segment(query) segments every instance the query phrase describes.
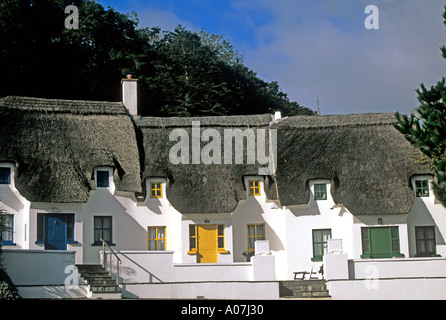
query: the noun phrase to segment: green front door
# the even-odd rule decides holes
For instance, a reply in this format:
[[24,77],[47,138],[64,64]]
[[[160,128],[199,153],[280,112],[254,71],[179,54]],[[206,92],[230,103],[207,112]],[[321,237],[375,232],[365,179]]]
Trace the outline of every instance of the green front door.
[[398,227],[374,227],[368,228],[362,228],[361,235],[362,233],[362,241],[363,253],[360,258],[384,258],[401,257],[399,245],[399,236]]
[[371,228],[370,232],[371,244],[371,254],[372,258],[388,258],[392,257],[392,245],[390,228]]

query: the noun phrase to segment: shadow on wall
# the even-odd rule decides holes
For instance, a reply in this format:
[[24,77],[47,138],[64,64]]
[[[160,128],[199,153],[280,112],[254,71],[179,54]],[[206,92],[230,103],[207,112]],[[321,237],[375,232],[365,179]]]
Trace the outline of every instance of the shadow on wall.
[[[124,257],[128,260],[131,264],[140,269],[139,275],[140,274],[142,273],[147,275],[147,282],[151,283],[158,282],[163,282],[162,280],[151,272],[144,266],[139,263],[126,254],[118,251],[118,254]],[[138,274],[137,273],[135,269],[131,267],[122,267],[122,274],[127,277],[120,277],[120,283],[124,282],[124,278],[134,277]]]
[[[113,241],[120,250],[147,250],[147,233],[146,226],[141,226],[136,219],[131,216],[123,205],[107,190],[95,190],[90,196],[85,211],[88,211],[91,216],[100,215],[113,217],[113,230],[116,231],[112,233]],[[92,237],[94,233],[91,231]],[[93,231],[93,225],[91,227]]]
[[[408,220],[412,220],[412,225],[431,225],[435,226],[435,230],[436,242],[437,245],[445,245],[445,238],[441,231],[438,227],[439,223],[437,223],[429,210],[424,202],[421,198],[416,198],[414,202],[414,206],[409,214]],[[415,231],[410,229],[409,236]],[[440,205],[435,202],[434,203],[436,205]]]

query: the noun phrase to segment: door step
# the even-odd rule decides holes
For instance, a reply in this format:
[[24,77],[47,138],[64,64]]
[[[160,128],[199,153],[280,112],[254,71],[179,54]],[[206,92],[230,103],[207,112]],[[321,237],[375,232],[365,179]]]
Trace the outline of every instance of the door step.
[[323,300],[332,299],[326,287],[326,281],[318,279],[319,280],[305,280],[283,281],[279,281],[279,294],[280,298],[289,299],[314,299]]
[[87,297],[91,299],[122,299],[122,293],[120,287],[116,284],[116,280],[113,280],[110,276],[101,265],[76,265],[81,276],[81,277],[88,288],[87,293]]

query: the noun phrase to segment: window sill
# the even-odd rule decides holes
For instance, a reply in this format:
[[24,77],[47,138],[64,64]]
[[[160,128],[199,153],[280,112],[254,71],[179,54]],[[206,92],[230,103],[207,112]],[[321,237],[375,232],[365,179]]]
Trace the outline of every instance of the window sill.
[[[67,239],[66,244],[77,244],[80,242],[73,240],[68,240]],[[45,241],[43,240],[38,240],[40,241],[36,241],[33,243],[38,244],[45,244]]]
[[316,262],[324,261],[323,260],[323,258],[321,257],[315,257],[311,258],[311,261]]
[[[230,253],[229,250],[222,250],[221,249],[217,250],[218,253],[223,254],[228,254]],[[196,255],[197,253],[197,251],[187,251],[186,253],[189,255]]]
[[8,242],[10,243],[2,243],[1,246],[16,246],[16,243]]
[[439,254],[434,253],[432,254],[416,254],[415,257],[441,257],[441,255]]
[[391,254],[384,256],[376,257],[369,254],[365,255],[360,255],[360,258],[363,259],[381,259],[398,258],[403,258],[406,256],[403,254]]
[[[102,242],[98,242],[100,243],[92,243],[91,246],[95,246],[100,247],[102,246]],[[107,243],[107,245],[112,246],[116,246],[116,244],[114,243]]]

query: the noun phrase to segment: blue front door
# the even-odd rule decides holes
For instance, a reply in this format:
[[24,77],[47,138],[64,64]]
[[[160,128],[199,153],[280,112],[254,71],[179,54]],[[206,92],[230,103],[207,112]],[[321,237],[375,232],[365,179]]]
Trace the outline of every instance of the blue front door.
[[48,215],[46,220],[46,224],[45,249],[48,250],[66,250],[66,222],[65,215]]

